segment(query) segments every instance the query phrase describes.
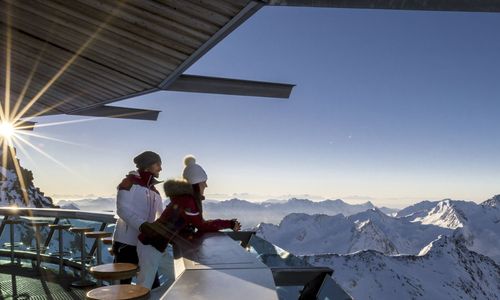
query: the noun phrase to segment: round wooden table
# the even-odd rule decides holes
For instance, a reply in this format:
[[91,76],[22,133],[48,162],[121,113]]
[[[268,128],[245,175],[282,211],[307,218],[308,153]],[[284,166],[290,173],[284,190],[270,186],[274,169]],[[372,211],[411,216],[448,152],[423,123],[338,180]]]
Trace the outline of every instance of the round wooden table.
[[114,285],[101,287],[94,289],[90,291],[86,294],[86,299],[91,300],[136,300],[149,299],[150,290],[146,288],[139,285],[124,284],[126,285]]
[[109,264],[105,264],[91,267],[90,272],[96,279],[110,281],[116,281],[131,278],[137,274],[138,270],[138,266],[134,264],[128,263],[111,263]]

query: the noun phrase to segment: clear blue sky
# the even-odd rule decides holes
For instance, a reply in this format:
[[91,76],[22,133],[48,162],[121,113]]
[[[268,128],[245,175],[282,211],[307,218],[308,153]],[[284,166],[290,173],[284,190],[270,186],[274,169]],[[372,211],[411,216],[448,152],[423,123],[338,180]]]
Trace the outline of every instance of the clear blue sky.
[[[35,129],[37,133],[86,145],[82,147],[30,138],[70,168],[71,173],[32,151],[33,162],[20,153],[21,164],[34,171],[35,182],[43,191],[58,198],[113,195],[117,184],[126,172],[133,168],[132,157],[144,149],[156,150],[164,159],[163,178],[178,176],[182,168],[182,156],[194,153],[209,175],[209,191],[213,197],[228,198],[235,193],[249,193],[249,199],[305,194],[328,198],[346,198],[352,202],[373,199],[374,204],[400,206],[422,199],[454,198],[481,201],[500,191],[500,14],[492,14],[293,8],[263,8],[189,69],[187,73],[290,83],[297,84],[289,100],[186,93],[162,92],[125,101],[118,105],[162,110],[158,122],[102,119],[95,121]],[[75,117],[40,117],[40,123],[75,119]]]

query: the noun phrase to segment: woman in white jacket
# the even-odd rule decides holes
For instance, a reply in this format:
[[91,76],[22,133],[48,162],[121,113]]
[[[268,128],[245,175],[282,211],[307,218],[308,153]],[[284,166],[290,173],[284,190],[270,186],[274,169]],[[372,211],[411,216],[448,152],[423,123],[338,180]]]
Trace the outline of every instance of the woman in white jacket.
[[[131,171],[122,181],[118,187],[117,200],[117,207],[116,211],[118,218],[113,236],[113,244],[114,262],[120,262],[138,264],[137,248],[138,236],[141,230],[141,225],[147,222],[152,222],[160,216],[163,210],[162,200],[160,195],[154,185],[161,182],[157,180],[161,169],[161,159],[159,155],[151,151],[146,151],[135,157],[134,160],[138,171]],[[131,280],[121,280],[121,284],[129,284]],[[158,280],[155,281],[154,287],[159,284]]]

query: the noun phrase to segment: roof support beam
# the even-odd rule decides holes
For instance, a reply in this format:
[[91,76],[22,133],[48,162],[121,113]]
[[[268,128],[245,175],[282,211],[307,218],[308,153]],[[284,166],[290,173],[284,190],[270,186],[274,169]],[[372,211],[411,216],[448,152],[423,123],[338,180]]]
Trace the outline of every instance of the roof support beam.
[[25,121],[21,120],[16,124],[16,128],[20,128],[20,130],[30,131],[34,131],[33,130],[37,122]]
[[73,115],[114,118],[129,119],[143,120],[147,120],[156,121],[158,117],[160,111],[140,109],[120,107],[110,106],[101,106],[99,107],[95,107],[74,112],[67,114]]
[[225,78],[201,76],[189,75],[180,75],[178,79],[166,88],[166,90],[183,92],[206,93],[231,95],[264,97],[279,98],[289,98],[294,85],[279,83],[275,83],[256,81],[242,80]]
[[500,0],[412,0],[359,0],[355,1],[349,0],[264,0],[268,5],[279,6],[294,6],[317,7],[348,8],[375,9],[417,10],[432,11],[451,11],[474,12],[500,12]]

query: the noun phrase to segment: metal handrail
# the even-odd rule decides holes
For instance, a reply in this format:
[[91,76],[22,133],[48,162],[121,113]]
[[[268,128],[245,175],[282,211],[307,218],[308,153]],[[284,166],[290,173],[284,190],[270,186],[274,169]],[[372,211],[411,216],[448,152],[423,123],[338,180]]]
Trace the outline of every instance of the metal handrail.
[[94,212],[78,210],[63,209],[53,208],[28,208],[6,207],[0,207],[0,215],[7,216],[17,216],[40,217],[50,217],[62,219],[63,218],[76,219],[100,222],[105,223],[115,223],[116,219],[115,214],[110,212]]
[[[53,224],[58,224],[61,219],[73,219],[89,221],[100,223],[100,230],[103,231],[107,224],[112,224],[116,223],[116,218],[114,213],[108,212],[95,212],[76,210],[53,208],[28,208],[6,207],[0,207],[0,216],[4,216],[0,226],[0,235],[2,234],[5,226],[5,221],[10,217],[35,217],[54,218]],[[35,259],[34,254],[27,251],[14,250],[15,257],[23,259]],[[80,265],[69,259],[63,258],[64,265],[74,268],[81,269]],[[52,227],[48,233],[46,241],[44,242],[45,246],[49,245],[53,236],[54,230]],[[48,255],[42,255],[42,260],[51,263],[56,262],[56,259]],[[88,255],[93,256],[96,249],[98,240],[96,239]],[[0,256],[5,256],[7,252],[0,249]]]

